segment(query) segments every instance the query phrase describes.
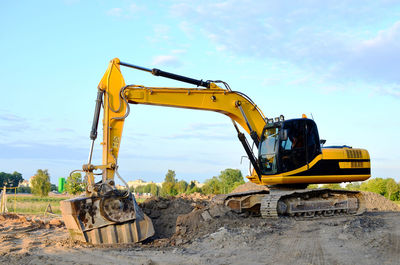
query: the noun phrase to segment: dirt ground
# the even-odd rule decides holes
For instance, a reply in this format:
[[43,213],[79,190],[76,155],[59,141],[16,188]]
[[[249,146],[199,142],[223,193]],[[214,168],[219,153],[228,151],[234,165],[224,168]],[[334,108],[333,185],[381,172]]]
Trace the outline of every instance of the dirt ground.
[[199,195],[171,198],[153,198],[140,205],[142,209],[152,218],[157,235],[146,243],[99,247],[70,240],[66,230],[60,218],[37,216],[20,216],[13,214],[0,215],[0,264],[399,264],[400,256],[400,216],[399,207],[381,196],[369,195],[370,202],[369,211],[361,216],[344,216],[301,221],[285,218],[274,220],[268,220],[242,214],[236,214],[223,206],[210,204],[210,198]]

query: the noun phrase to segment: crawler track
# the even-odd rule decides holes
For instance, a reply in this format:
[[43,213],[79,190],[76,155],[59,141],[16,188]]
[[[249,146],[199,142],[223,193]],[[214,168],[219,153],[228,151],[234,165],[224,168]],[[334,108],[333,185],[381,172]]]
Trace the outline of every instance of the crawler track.
[[250,212],[258,214],[265,218],[269,218],[286,217],[299,219],[306,218],[312,218],[338,216],[345,215],[357,215],[362,214],[365,210],[365,203],[362,193],[355,191],[340,190],[320,189],[312,189],[280,190],[279,189],[267,191],[251,191],[221,195],[214,197],[213,202],[219,204],[224,204],[237,212]]
[[360,192],[352,191],[321,189],[316,189],[314,190],[276,191],[271,191],[271,193],[264,196],[261,200],[260,213],[263,218],[275,218],[279,216],[295,217],[295,218],[300,219],[322,217],[328,217],[344,215],[357,215],[362,214],[365,210],[364,198]]

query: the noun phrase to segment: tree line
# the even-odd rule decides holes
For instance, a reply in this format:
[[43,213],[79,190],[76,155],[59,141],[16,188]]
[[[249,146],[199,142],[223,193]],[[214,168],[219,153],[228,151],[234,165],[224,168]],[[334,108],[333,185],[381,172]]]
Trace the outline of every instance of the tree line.
[[155,183],[151,183],[144,185],[137,186],[136,188],[131,188],[132,192],[143,194],[144,193],[148,193],[154,196],[175,196],[181,194],[191,194],[197,192],[204,194],[216,194],[229,193],[238,186],[245,183],[241,171],[237,169],[232,169],[228,168],[220,172],[220,175],[206,180],[202,187],[197,186],[195,180],[190,181],[189,183],[183,180],[178,180],[176,177],[176,173],[172,170],[168,170],[163,183],[161,187],[157,186]]
[[[197,192],[204,194],[224,194],[232,192],[238,186],[245,183],[241,171],[237,169],[232,169],[228,168],[220,172],[220,174],[210,179],[207,179],[202,187],[196,185],[197,181],[193,180],[189,182],[177,179],[175,171],[170,170],[166,173],[164,181],[161,188],[154,183],[130,188],[130,191],[141,194],[146,193],[156,196],[174,196],[185,193],[186,194]],[[308,188],[319,188],[342,189],[364,191],[370,191],[384,196],[393,201],[400,201],[400,182],[396,182],[393,178],[374,178],[363,182],[356,182],[350,183],[343,187],[337,183],[329,184],[325,184],[321,186],[314,184],[309,185]],[[47,170],[39,169],[31,180],[31,187],[19,187],[18,192],[32,193],[39,196],[47,196],[51,190],[57,190],[57,186],[50,183],[50,176]],[[81,173],[73,173],[67,179],[65,185],[65,189],[67,193],[75,195],[84,191],[86,187],[85,181],[83,181]],[[21,173],[16,172],[10,173],[0,172],[0,187],[18,187],[23,180]]]
[[[393,178],[372,178],[367,181],[361,182],[355,182],[347,184],[344,188],[340,186],[341,185],[337,183],[329,184],[324,184],[319,188],[339,189],[343,189],[361,191],[367,191],[376,193],[381,195],[393,201],[400,201],[400,182],[397,183]],[[319,185],[313,184],[308,186],[308,188],[317,188]]]

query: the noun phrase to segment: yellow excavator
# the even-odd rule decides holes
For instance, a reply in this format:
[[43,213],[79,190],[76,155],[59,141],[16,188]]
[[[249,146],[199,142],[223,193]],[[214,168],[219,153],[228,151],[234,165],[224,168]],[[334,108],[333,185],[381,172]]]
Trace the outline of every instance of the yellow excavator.
[[[230,118],[252,166],[248,179],[252,182],[261,185],[268,186],[269,190],[234,193],[215,197],[214,202],[224,204],[239,212],[247,211],[256,212],[264,218],[275,218],[281,216],[308,218],[338,215],[355,215],[363,213],[365,209],[364,199],[361,193],[356,191],[321,189],[305,189],[310,184],[333,183],[360,181],[370,178],[370,158],[367,150],[345,146],[320,147],[326,142],[320,139],[315,121],[306,117],[287,120],[282,116],[274,118],[267,118],[253,101],[243,93],[231,90],[228,84],[222,81],[203,81],[155,69],[150,69],[122,62],[116,58],[109,63],[108,68],[99,84],[92,128],[90,135],[91,141],[88,163],[83,165],[82,171],[86,174],[87,183],[86,195],[63,201],[61,207],[63,218],[72,239],[99,244],[129,243],[142,241],[154,235],[154,229],[150,218],[144,214],[136,202],[135,197],[128,190],[119,190],[115,188],[115,175],[125,182],[118,174],[118,157],[124,122],[130,112],[130,104],[142,104],[214,111],[225,115]],[[193,88],[148,87],[141,85],[126,85],[120,69],[121,66],[132,68],[197,86]],[[92,155],[101,109],[103,109],[103,156],[101,165],[92,165]],[[245,135],[239,129],[238,124],[249,134],[258,153],[252,148]],[[101,180],[95,182],[95,175],[101,175]]]

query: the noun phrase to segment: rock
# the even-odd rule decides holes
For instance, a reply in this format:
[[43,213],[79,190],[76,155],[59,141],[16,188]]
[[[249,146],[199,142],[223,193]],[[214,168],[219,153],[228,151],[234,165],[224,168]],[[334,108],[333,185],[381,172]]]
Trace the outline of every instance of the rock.
[[52,226],[60,227],[64,224],[63,223],[60,219],[54,219],[50,220],[49,224]]
[[338,235],[338,239],[344,240],[348,240],[348,236],[345,234],[342,233]]
[[162,201],[164,202],[161,202],[158,204],[158,208],[161,209],[167,209],[169,205],[169,203],[165,201]]
[[212,205],[209,210],[208,209],[210,215],[215,218],[216,218],[227,215],[225,214],[229,212],[232,210],[228,207],[223,205]]
[[201,214],[201,215],[204,221],[208,221],[213,219],[209,212],[207,210],[205,211]]
[[21,222],[27,222],[28,221],[26,217],[24,216],[20,216],[19,218]]

